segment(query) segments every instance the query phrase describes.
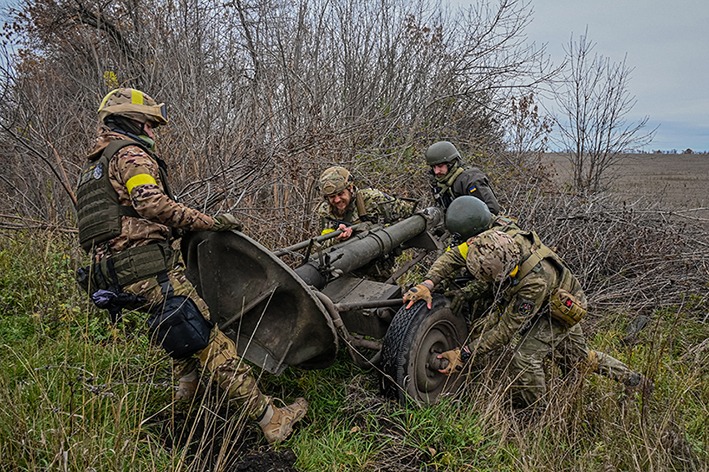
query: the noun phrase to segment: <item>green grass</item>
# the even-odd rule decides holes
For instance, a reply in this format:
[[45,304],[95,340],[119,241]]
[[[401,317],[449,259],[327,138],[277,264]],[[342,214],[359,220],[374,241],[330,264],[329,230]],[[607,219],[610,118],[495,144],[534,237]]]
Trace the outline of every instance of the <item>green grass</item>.
[[[657,387],[651,399],[625,395],[620,385],[595,375],[579,381],[553,380],[549,409],[534,418],[510,411],[501,400],[499,379],[486,370],[467,385],[462,395],[426,408],[404,407],[379,395],[376,373],[357,368],[342,351],[332,367],[316,371],[288,370],[278,378],[264,373],[259,381],[264,391],[287,401],[303,394],[312,406],[293,436],[275,451],[294,450],[298,471],[434,470],[439,471],[504,471],[709,470],[709,342],[709,331],[701,315],[707,303],[697,299],[685,306],[653,313],[651,325],[641,332],[636,346],[622,346],[627,315],[607,316],[587,328],[590,346],[612,354],[654,378]],[[128,313],[120,325],[112,329],[105,314],[93,308],[75,286],[72,275],[77,257],[73,242],[49,235],[34,237],[13,234],[0,237],[0,388],[0,470],[149,470],[227,470],[248,451],[262,453],[268,450],[254,425],[245,421],[242,412],[225,407],[219,394],[210,389],[204,400],[191,407],[172,403],[172,376],[169,359],[147,344],[142,313]]]

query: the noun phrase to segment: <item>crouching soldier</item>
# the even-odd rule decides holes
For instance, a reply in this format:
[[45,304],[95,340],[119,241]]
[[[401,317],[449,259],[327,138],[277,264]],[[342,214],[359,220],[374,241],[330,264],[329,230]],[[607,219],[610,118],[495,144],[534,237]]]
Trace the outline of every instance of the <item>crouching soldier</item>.
[[166,108],[138,89],[123,88],[111,91],[103,100],[98,110],[99,122],[98,137],[81,173],[77,190],[77,208],[80,245],[93,258],[85,283],[95,303],[115,314],[123,307],[144,310],[150,315],[147,321],[152,341],[160,345],[174,360],[176,368],[181,374],[178,396],[194,395],[199,377],[196,371],[198,364],[207,370],[232,399],[245,408],[250,417],[257,421],[269,443],[285,440],[290,435],[294,423],[304,417],[308,403],[300,397],[290,406],[276,407],[272,399],[261,392],[249,366],[238,357],[235,344],[212,323],[207,305],[187,279],[179,251],[172,250],[176,230],[217,231],[240,229],[240,225],[232,215],[209,216],[177,202],[170,191],[165,162],[155,154],[155,128],[167,123]]
[[[460,211],[479,222],[490,221],[488,227],[467,235],[469,239],[440,257],[431,267],[424,282],[409,290],[404,296],[404,301],[411,303],[421,299],[431,304],[431,291],[446,277],[465,267],[476,283],[487,284],[496,295],[485,325],[481,332],[472,336],[469,344],[440,354],[438,358],[444,361],[441,372],[447,375],[460,370],[473,357],[510,344],[518,334],[521,339],[514,349],[510,368],[513,381],[511,388],[514,403],[519,406],[536,406],[543,402],[546,391],[545,373],[543,363],[548,354],[558,354],[566,367],[585,363],[591,371],[607,376],[635,390],[651,392],[653,383],[610,355],[589,349],[579,322],[587,312],[587,301],[579,282],[556,253],[542,243],[535,232],[522,231],[517,225],[505,218],[494,219],[486,214],[486,205],[477,205],[472,197],[459,197],[468,200],[454,201],[449,210]],[[451,222],[463,221],[451,217]]]

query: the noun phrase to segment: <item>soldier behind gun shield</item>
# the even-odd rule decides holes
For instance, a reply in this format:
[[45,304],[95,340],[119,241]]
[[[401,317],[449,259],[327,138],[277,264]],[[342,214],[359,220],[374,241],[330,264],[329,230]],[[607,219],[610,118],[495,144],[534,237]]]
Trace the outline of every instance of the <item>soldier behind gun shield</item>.
[[494,214],[500,214],[500,206],[486,174],[479,167],[467,166],[463,165],[462,158],[456,147],[450,141],[439,141],[428,147],[425,152],[425,159],[431,170],[431,190],[436,204],[446,211],[455,198],[462,196],[472,196],[479,199],[486,204],[490,212]]
[[397,220],[411,215],[416,203],[392,197],[376,189],[370,188],[358,189],[355,185],[351,174],[346,168],[339,166],[332,166],[321,173],[318,185],[323,201],[315,210],[321,221],[321,236],[339,230],[343,232],[334,239],[323,242],[324,247],[349,239],[353,232],[352,226],[361,223],[391,223]]
[[151,315],[147,320],[152,342],[159,344],[172,358],[181,378],[176,397],[187,400],[196,393],[199,377],[197,366],[205,368],[236,404],[244,406],[251,419],[257,421],[270,444],[284,440],[290,435],[294,423],[301,419],[307,411],[307,402],[300,397],[290,406],[276,407],[273,400],[260,391],[249,366],[238,357],[235,344],[210,321],[209,309],[185,275],[185,269],[179,251],[172,251],[176,230],[203,231],[239,230],[241,226],[232,215],[209,216],[175,201],[168,184],[166,163],[155,153],[155,128],[167,124],[166,108],[137,89],[122,88],[111,91],[103,100],[98,111],[99,125],[97,141],[82,170],[77,191],[77,208],[80,245],[91,257],[93,264],[84,274],[85,287],[97,305],[110,311],[114,317],[123,307],[143,310]]
[[607,354],[589,349],[579,322],[586,312],[587,304],[585,295],[578,281],[558,255],[542,243],[536,233],[521,230],[513,221],[505,217],[493,218],[488,209],[480,200],[466,196],[457,198],[450,206],[447,213],[446,224],[451,233],[458,233],[467,241],[450,249],[436,260],[429,270],[423,282],[410,289],[403,298],[409,309],[416,301],[423,300],[431,307],[431,292],[438,284],[465,268],[472,277],[471,284],[485,285],[497,294],[494,304],[479,332],[471,337],[471,343],[437,355],[443,362],[440,372],[448,375],[461,370],[473,357],[509,345],[518,333],[521,339],[514,349],[509,374],[514,381],[510,387],[513,403],[520,407],[539,406],[545,401],[546,385],[543,363],[549,353],[558,354],[567,368],[584,363],[590,371],[606,376],[624,384],[628,389],[650,393],[654,387],[651,381],[622,362]]

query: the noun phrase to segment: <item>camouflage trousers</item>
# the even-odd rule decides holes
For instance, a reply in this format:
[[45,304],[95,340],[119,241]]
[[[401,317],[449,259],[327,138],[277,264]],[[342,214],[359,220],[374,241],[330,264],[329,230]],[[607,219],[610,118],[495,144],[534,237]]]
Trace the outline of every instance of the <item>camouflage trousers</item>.
[[[174,371],[179,378],[197,369],[197,364],[201,365],[210,375],[212,379],[228,394],[229,398],[244,406],[248,415],[254,419],[259,418],[266,409],[269,399],[261,393],[249,366],[237,355],[235,343],[214,325],[210,335],[210,341],[206,348],[186,359],[174,360]],[[186,296],[192,300],[206,319],[210,318],[209,308],[186,277],[183,265],[179,264],[168,273],[168,278],[173,288],[174,296]],[[157,277],[152,277],[124,287],[124,291],[145,297],[150,307],[164,303],[164,296]]]
[[634,372],[626,364],[607,354],[588,348],[581,326],[577,324],[569,328],[548,317],[541,316],[523,337],[514,351],[510,367],[510,373],[512,377],[511,392],[515,403],[525,407],[543,401],[546,390],[544,359],[551,354],[563,371],[582,365],[589,371],[603,375],[624,384]]

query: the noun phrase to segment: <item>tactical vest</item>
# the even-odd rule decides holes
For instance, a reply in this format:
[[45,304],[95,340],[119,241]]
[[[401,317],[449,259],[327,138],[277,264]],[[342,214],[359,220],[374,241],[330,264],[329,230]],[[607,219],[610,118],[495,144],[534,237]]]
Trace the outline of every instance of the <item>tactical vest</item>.
[[[115,140],[108,145],[97,160],[89,162],[82,169],[77,190],[77,208],[80,244],[87,253],[91,253],[96,246],[119,236],[122,231],[122,216],[141,217],[132,206],[121,205],[109,179],[108,172],[109,163],[115,154],[124,147],[131,145],[140,147],[158,162],[160,178],[163,184],[165,194],[174,201],[174,197],[167,183],[167,175],[164,162],[135,141]],[[165,272],[174,266],[178,255],[172,251],[168,241],[143,246],[133,247],[101,259],[85,270],[94,289],[106,289],[126,286],[149,277]]]
[[[149,151],[135,141],[123,140],[113,140],[104,150],[98,160],[87,162],[81,172],[77,189],[77,209],[79,236],[79,241],[82,248],[88,253],[96,246],[119,236],[122,230],[122,216],[141,217],[132,206],[121,205],[118,200],[118,196],[110,182],[108,172],[110,161],[117,152],[124,147],[131,145],[139,147],[155,158]],[[159,165],[160,177],[165,188],[165,192],[170,198],[174,198],[168,187],[165,171],[163,165]]]
[[581,320],[587,312],[587,304],[580,284],[577,279],[558,255],[548,247],[542,243],[536,232],[523,231],[514,224],[508,224],[499,228],[513,238],[518,244],[522,250],[521,261],[514,276],[515,279],[520,280],[533,271],[541,270],[541,261],[546,260],[555,268],[557,275],[557,283],[555,287],[550,287],[549,301],[549,312],[551,316],[569,326],[573,326]]

